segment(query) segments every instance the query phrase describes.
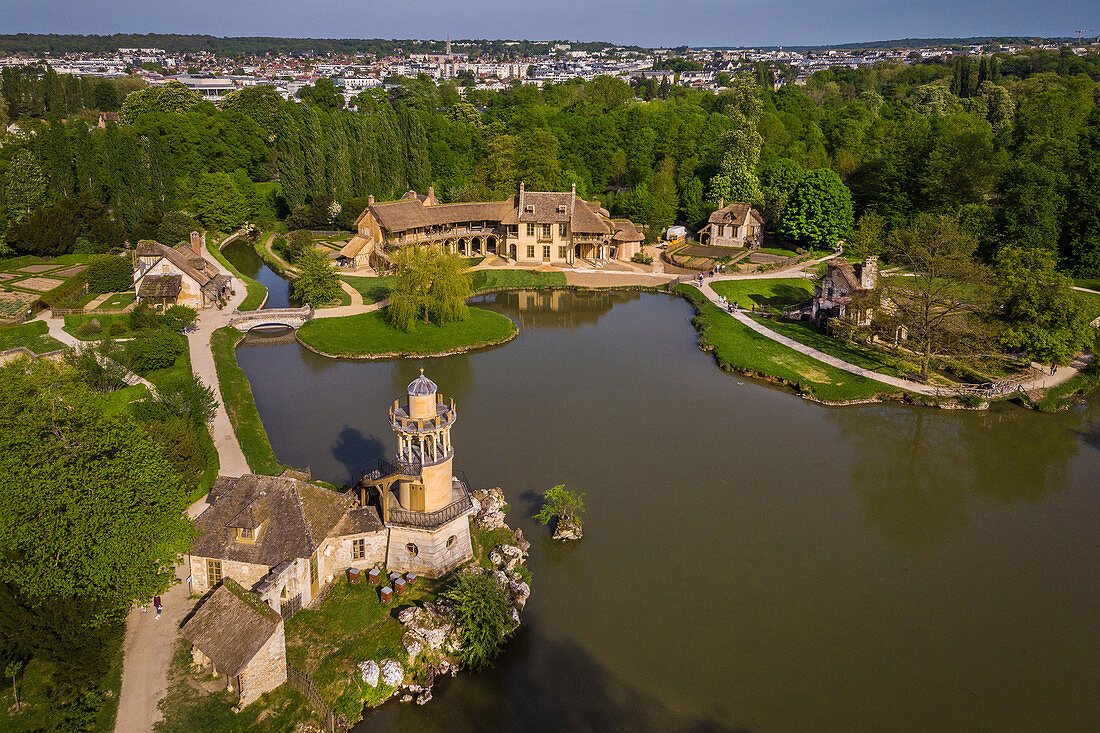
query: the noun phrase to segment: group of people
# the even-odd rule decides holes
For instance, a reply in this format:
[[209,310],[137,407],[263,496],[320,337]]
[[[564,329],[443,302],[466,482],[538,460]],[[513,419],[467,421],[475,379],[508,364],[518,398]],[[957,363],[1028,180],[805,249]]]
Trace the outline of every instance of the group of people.
[[[163,609],[161,597],[158,595],[153,597],[152,601],[152,605],[156,611],[155,620],[159,619]],[[141,606],[141,612],[145,615],[148,611],[147,606],[143,603]]]

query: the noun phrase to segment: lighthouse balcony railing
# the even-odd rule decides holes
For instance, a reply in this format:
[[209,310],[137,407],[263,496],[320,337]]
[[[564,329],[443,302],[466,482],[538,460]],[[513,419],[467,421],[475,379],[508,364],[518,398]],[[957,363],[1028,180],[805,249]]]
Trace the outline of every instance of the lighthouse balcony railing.
[[422,418],[412,418],[407,404],[403,405],[396,401],[389,411],[391,426],[396,429],[405,432],[421,433],[434,432],[450,426],[456,420],[456,412],[453,399],[445,401],[443,395],[438,395],[438,400],[436,404],[436,414],[430,417]]
[[399,458],[390,460],[380,458],[375,461],[367,464],[361,469],[363,483],[368,484],[384,480],[393,476],[402,476],[415,477],[420,475],[422,466],[419,461],[408,461]]
[[421,529],[435,529],[469,512],[474,506],[463,474],[462,477],[456,476],[452,479],[452,502],[439,510],[428,512],[414,511],[391,506],[387,511],[387,524],[397,525]]

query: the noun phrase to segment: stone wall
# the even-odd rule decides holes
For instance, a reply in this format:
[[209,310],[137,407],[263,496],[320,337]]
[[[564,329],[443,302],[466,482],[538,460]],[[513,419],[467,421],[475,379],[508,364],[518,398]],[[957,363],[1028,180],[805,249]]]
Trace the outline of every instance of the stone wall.
[[[390,571],[406,572],[413,571],[424,577],[435,578],[441,576],[474,557],[468,517],[464,514],[435,530],[425,530],[394,526],[390,528],[386,566]],[[416,546],[415,556],[407,549],[410,543]]]
[[[221,559],[223,578],[232,578],[241,584],[246,589],[251,588],[262,578],[270,572],[271,567],[263,565],[253,564]],[[192,579],[192,593],[204,594],[211,589],[207,582],[207,569],[206,562],[208,558],[195,556],[189,556],[190,572]]]
[[271,637],[249,662],[239,676],[239,699],[238,708],[243,708],[265,693],[278,687],[287,680],[287,667],[284,626],[280,620]]
[[[349,568],[357,568],[365,571],[385,563],[387,543],[387,530],[381,530],[376,532],[343,536],[326,539],[321,549],[321,562],[319,569],[321,583],[326,585]],[[365,557],[358,559],[353,559],[353,543],[354,539],[365,539]]]

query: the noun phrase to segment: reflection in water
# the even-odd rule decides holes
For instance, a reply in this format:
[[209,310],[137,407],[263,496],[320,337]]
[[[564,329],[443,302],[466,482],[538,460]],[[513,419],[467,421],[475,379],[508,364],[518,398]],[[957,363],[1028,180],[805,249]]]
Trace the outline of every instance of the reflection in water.
[[[857,421],[841,410],[827,410],[844,441],[856,451],[851,466],[852,483],[863,500],[869,517],[896,543],[909,549],[932,548],[967,524],[970,505],[976,498],[1007,504],[1022,501],[1036,502],[1050,492],[1064,490],[1067,484],[1066,465],[1079,449],[1071,434],[1083,422],[1080,414],[1065,413],[1054,416],[1039,416],[1014,407],[998,406],[988,412],[947,412],[894,406],[867,409]],[[1035,429],[1036,420],[1046,423],[1040,431]],[[991,430],[1000,437],[990,441]]]
[[[527,731],[534,733],[588,731],[603,733],[732,733],[746,729],[731,727],[709,717],[673,712],[656,695],[651,695],[615,675],[574,642],[548,640],[525,626],[512,641],[495,669],[438,682],[434,693],[465,700],[461,709],[449,708],[444,712],[430,704],[423,706],[389,704],[353,729],[357,733],[388,731],[468,730]],[[502,671],[516,667],[519,673],[513,676]]]
[[505,314],[517,321],[522,329],[547,327],[574,329],[582,325],[593,325],[615,305],[637,300],[642,295],[639,291],[567,290],[541,290],[537,291],[512,291],[490,294],[471,300],[470,304]]
[[[1100,509],[1100,451],[1082,447],[1100,421],[1100,405],[1049,417],[1011,408],[979,415],[880,404],[831,409],[730,377],[699,349],[688,303],[651,294],[604,294],[605,302],[575,319],[529,306],[522,317],[533,326],[504,346],[442,359],[374,362],[327,360],[294,343],[255,348],[251,337],[237,350],[277,458],[335,483],[348,483],[363,462],[396,450],[386,409],[423,367],[444,392],[459,399],[455,462],[475,486],[502,486],[512,506],[508,518],[532,540],[533,589],[522,634],[494,671],[447,680],[427,707],[388,705],[365,720],[364,730],[438,731],[599,730],[1094,730],[1100,720],[1100,699],[1095,695],[1100,639],[1094,611],[1100,604],[1100,551],[1095,531]],[[562,548],[532,518],[539,493],[558,482],[587,493],[586,537]]]

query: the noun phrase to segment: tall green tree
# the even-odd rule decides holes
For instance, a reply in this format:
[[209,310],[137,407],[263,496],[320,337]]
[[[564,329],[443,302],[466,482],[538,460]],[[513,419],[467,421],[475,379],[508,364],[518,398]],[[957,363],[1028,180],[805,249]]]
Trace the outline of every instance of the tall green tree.
[[791,193],[785,209],[780,230],[783,234],[804,245],[831,247],[849,235],[853,222],[853,210],[851,193],[837,174],[830,169],[816,169],[808,172],[800,179]]
[[121,618],[131,603],[165,591],[174,581],[174,568],[190,545],[195,533],[182,511],[186,508],[186,488],[140,425],[127,418],[103,413],[102,403],[92,398],[67,366],[46,360],[19,361],[0,367],[0,400],[6,406],[0,415],[0,490],[6,499],[0,505],[0,550],[7,559],[0,567],[0,581],[14,587],[34,604],[75,604],[92,627]]
[[978,295],[986,274],[974,257],[977,241],[962,231],[955,219],[943,215],[921,214],[910,227],[893,231],[887,241],[886,253],[892,263],[900,266],[910,276],[884,278],[883,294],[896,311],[896,319],[907,329],[910,346],[920,355],[921,374],[927,376],[933,355],[955,353],[975,345],[978,322],[988,311],[989,304]]
[[326,256],[316,249],[307,249],[299,258],[297,263],[299,274],[292,287],[294,297],[315,307],[330,304],[340,296],[341,288],[339,274]]
[[439,324],[465,320],[470,314],[465,302],[472,294],[470,278],[462,258],[434,246],[407,246],[399,249],[394,255],[395,281],[387,316],[391,325],[407,332],[413,331],[419,320]]
[[1003,249],[998,264],[999,281],[1003,303],[1003,314],[1009,326],[1001,340],[1006,348],[1025,352],[1031,359],[1044,364],[1066,365],[1080,352],[1094,344],[1096,334],[1090,326],[1080,299],[1071,289],[1072,280],[1058,271],[1055,256],[1049,250],[1017,246]]

